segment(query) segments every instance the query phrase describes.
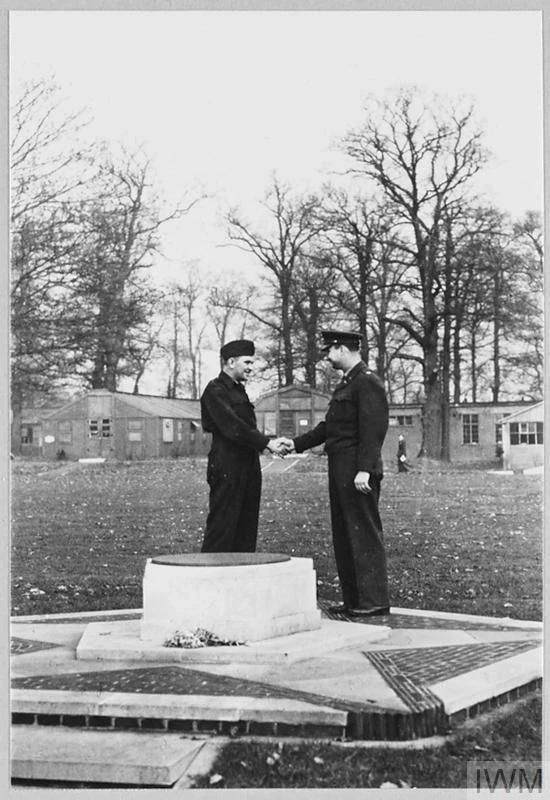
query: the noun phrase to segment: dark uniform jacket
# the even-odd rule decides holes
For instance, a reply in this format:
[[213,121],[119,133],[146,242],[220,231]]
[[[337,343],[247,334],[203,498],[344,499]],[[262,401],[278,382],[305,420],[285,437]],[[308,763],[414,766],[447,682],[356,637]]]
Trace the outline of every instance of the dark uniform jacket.
[[256,452],[260,452],[266,448],[270,438],[257,430],[254,408],[242,384],[236,382],[228,375],[222,371],[219,376],[209,382],[201,397],[201,418],[203,430],[213,434],[212,450],[235,450],[244,452],[251,449]]
[[298,453],[324,443],[328,455],[347,452],[355,459],[357,471],[366,471],[377,477],[382,477],[383,468],[382,464],[381,451],[388,426],[388,404],[382,381],[361,360],[341,381],[335,388],[324,420],[312,430],[294,439],[295,446]]

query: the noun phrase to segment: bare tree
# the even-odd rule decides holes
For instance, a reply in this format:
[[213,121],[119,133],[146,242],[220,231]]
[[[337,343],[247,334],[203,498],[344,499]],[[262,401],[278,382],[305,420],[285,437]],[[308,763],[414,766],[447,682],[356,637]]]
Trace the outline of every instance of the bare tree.
[[[160,339],[164,323],[153,317],[140,329],[134,331],[130,340],[127,345],[125,361],[121,368],[121,374],[134,379],[133,394],[139,394],[140,382],[150,364],[161,351]],[[158,299],[155,303],[157,306]]]
[[19,219],[26,218],[36,219],[36,212],[43,214],[75,195],[76,190],[86,185],[90,179],[89,158],[89,143],[85,144],[81,135],[88,124],[84,110],[70,111],[65,107],[59,87],[51,79],[41,79],[24,85],[12,105],[10,132],[11,208],[11,221],[16,230]]
[[241,276],[225,272],[212,278],[207,301],[207,312],[215,330],[218,342],[220,346],[231,338],[245,338],[251,319],[250,311],[253,303],[258,297],[257,287],[246,282]]
[[81,329],[81,351],[88,360],[81,372],[93,389],[105,387],[114,392],[134,333],[148,323],[154,312],[156,296],[149,272],[159,248],[159,233],[163,223],[186,214],[196,201],[162,214],[159,200],[151,184],[149,159],[141,153],[123,151],[116,157],[105,147],[99,166],[93,196],[83,205],[79,225],[85,240],[76,270],[75,290],[81,295],[86,314]]
[[293,306],[298,324],[294,341],[295,366],[303,368],[305,380],[309,385],[315,388],[317,384],[317,363],[320,357],[319,346],[319,331],[334,310],[334,297],[338,276],[333,267],[333,260],[327,252],[320,250],[315,253],[300,256],[297,262],[295,280],[293,291]]
[[537,292],[542,289],[543,260],[544,254],[544,236],[540,212],[532,211],[526,212],[523,218],[515,223],[513,227],[516,240],[519,243],[526,246],[525,255],[528,257],[526,263],[528,272],[532,277],[532,272],[531,261],[536,267],[535,275],[537,280]]
[[167,329],[169,333],[168,339],[162,346],[168,357],[169,362],[168,397],[176,397],[181,391],[192,398],[199,397],[202,377],[202,346],[208,325],[208,319],[205,311],[206,289],[201,278],[197,264],[189,263],[184,266],[180,280],[169,285],[165,291],[161,311],[162,315],[168,322]]
[[403,352],[404,340],[409,337],[391,321],[391,316],[399,307],[405,294],[411,287],[408,275],[411,268],[411,258],[404,252],[398,236],[396,220],[391,208],[374,200],[359,196],[351,197],[344,192],[331,190],[324,205],[329,230],[325,236],[335,249],[334,268],[340,275],[341,279],[336,297],[339,307],[362,335],[363,339],[362,355],[365,361],[369,361],[371,348],[374,344],[376,371],[383,381],[395,353]]
[[513,371],[516,387],[521,387],[520,391],[534,400],[542,399],[544,384],[544,350],[543,233],[540,213],[529,211],[513,225],[513,236],[512,247],[515,278],[515,289],[510,298],[513,302],[511,318],[507,322],[507,332],[511,338],[504,360],[507,367]]
[[471,179],[479,170],[487,158],[481,144],[482,132],[475,126],[473,108],[460,102],[446,102],[437,98],[427,101],[415,88],[405,88],[382,101],[372,98],[365,106],[366,122],[343,139],[342,146],[353,162],[350,173],[367,178],[375,184],[402,223],[402,236],[407,236],[407,249],[417,273],[418,308],[405,310],[402,314],[391,318],[392,322],[403,327],[422,349],[425,400],[423,414],[423,453],[438,458],[441,451],[441,423],[440,340],[438,298],[438,274],[441,268],[441,240],[444,208],[452,201],[462,197]]
[[292,338],[295,310],[292,303],[298,259],[306,253],[308,247],[323,228],[323,224],[318,214],[319,200],[315,197],[292,197],[288,186],[281,185],[276,177],[262,204],[272,228],[265,234],[258,231],[250,224],[245,222],[235,210],[228,214],[229,238],[238,247],[254,254],[268,272],[267,282],[273,293],[274,303],[263,312],[248,311],[275,333],[282,343],[283,380],[286,386],[293,382],[295,369]]
[[26,85],[19,90],[11,106],[10,149],[11,180],[10,184],[11,274],[11,357],[12,450],[18,453],[21,410],[24,403],[34,402],[35,393],[45,397],[71,374],[74,361],[74,321],[78,309],[70,300],[72,292],[72,270],[80,246],[75,226],[79,194],[91,179],[91,171],[83,154],[82,136],[85,126],[83,112],[73,113],[65,108],[59,90],[51,80],[41,80]]
[[197,199],[163,215],[151,184],[148,160],[140,154],[114,154],[114,147],[86,140],[84,114],[64,111],[58,88],[48,82],[37,82],[25,87],[12,106],[11,172],[12,294],[12,398],[14,443],[17,447],[21,405],[39,391],[43,396],[68,381],[83,380],[96,387],[116,388],[118,377],[136,368],[139,375],[150,344],[144,343],[144,333],[153,311],[156,295],[146,274],[157,252],[159,228],[166,222],[188,212]]
[[198,314],[198,304],[203,298],[204,288],[197,270],[190,269],[186,283],[180,287],[187,337],[187,356],[191,365],[190,388],[192,398],[197,398],[200,392],[201,374],[201,344],[207,324],[206,316],[202,313]]

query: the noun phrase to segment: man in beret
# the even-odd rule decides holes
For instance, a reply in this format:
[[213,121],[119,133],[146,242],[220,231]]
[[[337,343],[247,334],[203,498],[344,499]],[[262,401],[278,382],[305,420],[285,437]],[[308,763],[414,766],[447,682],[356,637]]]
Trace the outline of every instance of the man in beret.
[[212,433],[212,445],[208,456],[207,479],[210,488],[209,507],[202,552],[255,552],[256,546],[261,488],[261,474],[259,453],[266,448],[275,454],[281,452],[281,442],[262,434],[257,428],[254,407],[250,401],[243,385],[251,374],[254,361],[255,348],[253,341],[241,339],[224,344],[220,352],[222,367],[220,374],[208,383],[201,397],[201,414],[203,430]]
[[342,379],[335,388],[324,420],[312,430],[291,440],[285,440],[287,452],[302,452],[323,443],[328,456],[329,490],[333,544],[344,604],[330,608],[359,618],[389,613],[386,557],[378,505],[383,470],[381,452],[389,421],[386,393],[381,380],[369,370],[360,355],[361,334],[333,330],[323,332],[322,350],[333,367],[343,371]]

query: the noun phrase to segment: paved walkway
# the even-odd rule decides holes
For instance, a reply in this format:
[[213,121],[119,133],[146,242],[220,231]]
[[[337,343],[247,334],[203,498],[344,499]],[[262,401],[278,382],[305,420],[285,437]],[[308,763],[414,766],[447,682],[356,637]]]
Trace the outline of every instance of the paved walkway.
[[[331,649],[300,660],[218,661],[170,661],[174,648],[166,648],[166,661],[123,660],[76,660],[76,648],[91,622],[127,628],[139,638],[140,610],[12,618],[12,676],[13,776],[17,778],[94,781],[157,786],[179,786],[208,741],[227,736],[296,736],[343,740],[403,742],[445,734],[464,719],[506,703],[542,685],[542,623],[395,608],[389,616],[371,619],[368,624],[382,627],[378,640]],[[128,764],[122,769],[119,750],[125,748],[112,734],[128,737]],[[322,617],[336,619],[353,626],[367,624],[329,613],[321,601]],[[171,745],[151,744],[147,737],[169,736]],[[102,747],[115,754],[111,770]],[[183,656],[199,651],[178,651]],[[231,648],[208,648],[222,652]]]

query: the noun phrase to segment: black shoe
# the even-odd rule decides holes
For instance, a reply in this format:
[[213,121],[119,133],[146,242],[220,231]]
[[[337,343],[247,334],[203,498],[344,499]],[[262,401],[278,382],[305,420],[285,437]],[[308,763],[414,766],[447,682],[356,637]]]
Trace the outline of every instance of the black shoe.
[[346,610],[348,614],[353,617],[368,617],[386,615],[390,614],[390,609],[387,605],[386,607],[374,607],[369,609],[357,608],[350,608]]
[[328,606],[327,611],[330,613],[345,613],[345,614],[349,613],[349,607],[343,603],[338,603],[340,604],[336,604]]

